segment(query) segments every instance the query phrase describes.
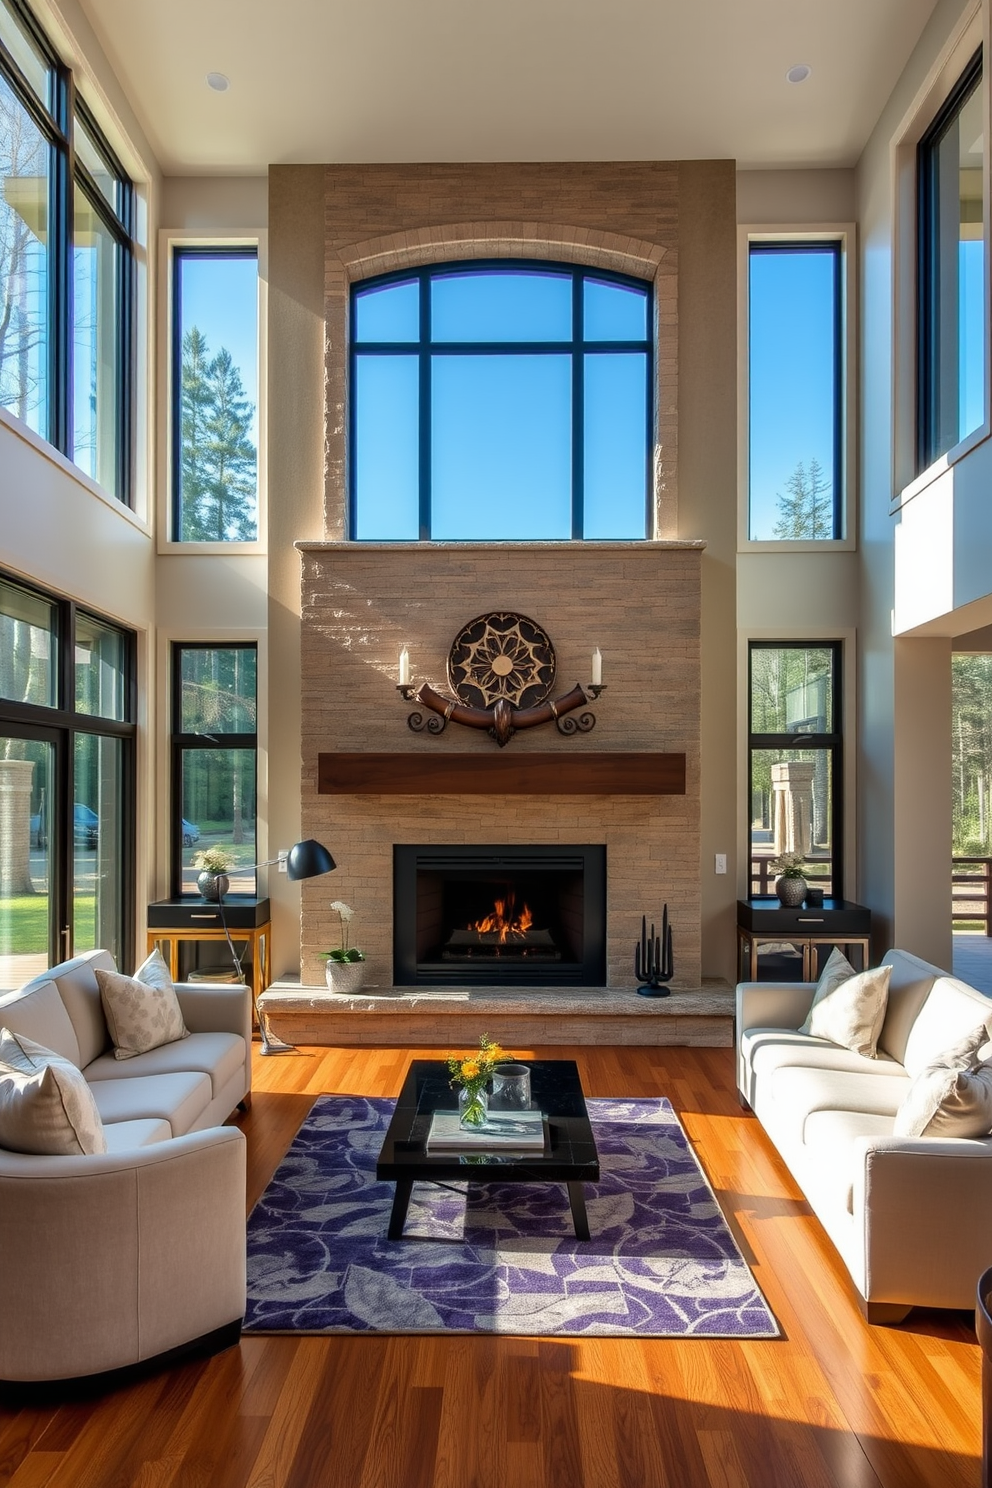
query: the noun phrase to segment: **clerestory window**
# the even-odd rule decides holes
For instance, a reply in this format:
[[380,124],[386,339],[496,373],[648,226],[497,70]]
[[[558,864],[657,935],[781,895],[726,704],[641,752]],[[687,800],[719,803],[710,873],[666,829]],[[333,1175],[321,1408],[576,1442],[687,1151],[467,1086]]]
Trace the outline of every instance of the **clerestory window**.
[[643,281],[567,265],[500,262],[449,265],[399,273],[356,285],[352,295],[351,428],[351,535],[360,540],[478,540],[643,539],[649,531],[649,455],[652,432],[651,292]]
[[131,501],[134,339],[134,187],[75,90],[73,78],[22,0],[0,0],[0,405],[69,457],[89,476],[124,502]]

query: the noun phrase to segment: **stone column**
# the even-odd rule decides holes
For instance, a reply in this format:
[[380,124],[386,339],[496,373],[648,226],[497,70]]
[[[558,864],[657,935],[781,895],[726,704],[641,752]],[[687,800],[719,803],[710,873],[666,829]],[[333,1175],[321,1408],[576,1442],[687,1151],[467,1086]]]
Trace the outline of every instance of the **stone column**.
[[776,857],[785,852],[794,852],[807,856],[812,849],[812,816],[814,764],[810,762],[779,762],[771,766],[773,799],[774,849]]
[[35,893],[30,874],[30,828],[32,777],[35,766],[33,761],[17,760],[0,760],[0,899]]

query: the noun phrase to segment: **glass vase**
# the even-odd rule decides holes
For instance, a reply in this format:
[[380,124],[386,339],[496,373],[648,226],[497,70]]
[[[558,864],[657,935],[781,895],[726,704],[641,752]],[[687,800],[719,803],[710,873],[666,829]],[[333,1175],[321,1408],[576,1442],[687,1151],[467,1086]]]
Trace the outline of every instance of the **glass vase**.
[[460,1087],[458,1094],[459,1125],[470,1130],[479,1130],[485,1126],[488,1115],[488,1095],[485,1088]]

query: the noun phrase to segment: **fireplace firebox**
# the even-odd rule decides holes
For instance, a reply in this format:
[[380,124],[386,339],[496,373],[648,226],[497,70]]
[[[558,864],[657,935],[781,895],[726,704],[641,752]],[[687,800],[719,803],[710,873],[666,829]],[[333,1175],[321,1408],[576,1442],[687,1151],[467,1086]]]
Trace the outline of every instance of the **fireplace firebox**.
[[394,850],[394,983],[398,985],[605,985],[605,926],[606,846],[570,845],[478,846],[395,845]]

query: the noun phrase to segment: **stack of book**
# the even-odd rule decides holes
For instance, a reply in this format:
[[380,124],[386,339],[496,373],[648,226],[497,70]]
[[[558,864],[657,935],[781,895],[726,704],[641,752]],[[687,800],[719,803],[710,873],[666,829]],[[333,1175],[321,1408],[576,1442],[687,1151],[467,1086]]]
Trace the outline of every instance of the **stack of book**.
[[452,1151],[511,1152],[522,1153],[543,1151],[545,1146],[544,1117],[540,1111],[490,1112],[483,1128],[466,1128],[460,1124],[458,1113],[450,1111],[435,1111],[426,1148],[433,1152]]

